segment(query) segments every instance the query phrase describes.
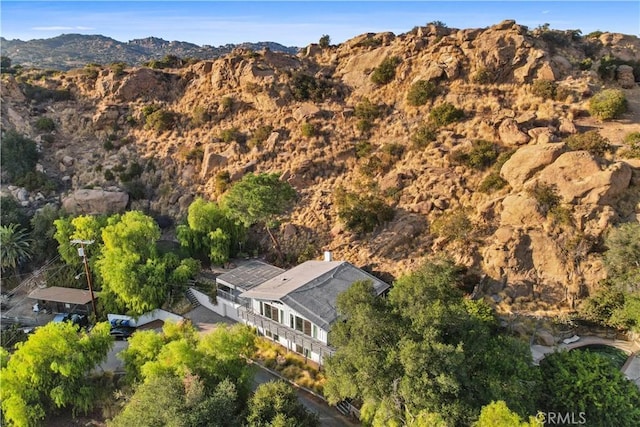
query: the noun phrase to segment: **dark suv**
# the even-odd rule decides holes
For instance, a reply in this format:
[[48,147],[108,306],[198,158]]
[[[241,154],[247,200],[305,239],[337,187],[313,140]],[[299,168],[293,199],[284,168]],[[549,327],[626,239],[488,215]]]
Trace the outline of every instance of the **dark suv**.
[[89,322],[88,321],[88,316],[74,313],[59,313],[54,317],[52,321],[57,323],[62,322],[69,322],[79,327],[87,327]]

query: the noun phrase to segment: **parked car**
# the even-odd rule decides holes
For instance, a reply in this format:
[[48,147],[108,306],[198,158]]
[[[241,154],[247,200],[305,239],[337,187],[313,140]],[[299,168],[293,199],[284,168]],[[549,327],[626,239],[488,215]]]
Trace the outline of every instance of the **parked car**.
[[80,327],[87,327],[89,323],[86,315],[84,315],[73,313],[60,313],[55,315],[52,321],[56,323],[63,322],[69,322]]
[[136,330],[136,328],[128,326],[119,326],[115,327],[112,327],[110,333],[116,340],[127,340]]

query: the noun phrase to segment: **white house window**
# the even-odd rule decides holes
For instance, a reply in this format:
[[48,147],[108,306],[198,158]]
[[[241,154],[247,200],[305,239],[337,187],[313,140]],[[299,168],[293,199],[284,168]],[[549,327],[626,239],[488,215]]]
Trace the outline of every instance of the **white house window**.
[[313,325],[312,328],[312,334],[313,338],[318,338],[318,329],[316,325]]
[[[298,331],[303,333],[308,336],[312,336],[312,325],[311,322],[300,317],[291,315],[290,320],[292,328]],[[317,337],[317,331],[315,337]],[[315,324],[313,326],[315,329]]]
[[275,307],[267,303],[261,303],[261,315],[262,315],[273,320],[277,322],[279,322],[279,310]]

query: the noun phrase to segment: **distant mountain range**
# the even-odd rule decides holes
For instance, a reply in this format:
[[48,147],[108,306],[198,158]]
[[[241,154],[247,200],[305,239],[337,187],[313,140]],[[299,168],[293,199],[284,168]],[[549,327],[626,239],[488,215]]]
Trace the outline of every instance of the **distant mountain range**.
[[296,47],[289,47],[273,42],[259,42],[253,43],[231,44],[215,47],[206,45],[200,46],[192,43],[177,41],[168,41],[154,37],[132,40],[126,43],[100,35],[65,34],[52,38],[26,41],[18,40],[10,40],[0,37],[0,44],[2,55],[11,58],[12,64],[45,69],[67,70],[82,67],[89,63],[107,64],[120,61],[132,66],[156,59],[160,59],[168,55],[174,55],[183,58],[196,58],[200,59],[213,58],[230,52],[235,48],[242,47],[254,50],[268,48],[273,51],[295,54],[300,49]]

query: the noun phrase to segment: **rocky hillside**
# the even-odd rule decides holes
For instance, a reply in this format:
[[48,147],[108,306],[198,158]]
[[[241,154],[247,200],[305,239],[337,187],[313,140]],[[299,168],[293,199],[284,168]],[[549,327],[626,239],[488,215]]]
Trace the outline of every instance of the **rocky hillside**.
[[239,47],[254,50],[268,48],[274,51],[295,54],[299,49],[295,47],[286,47],[277,43],[270,42],[245,43],[238,45],[230,44],[216,47],[210,46],[201,46],[191,43],[176,41],[168,41],[154,37],[135,39],[125,43],[103,36],[97,35],[65,34],[53,38],[29,40],[30,41],[0,39],[3,55],[11,58],[14,65],[18,64],[26,68],[34,67],[43,69],[64,70],[79,68],[91,63],[108,64],[114,62],[123,62],[131,66],[137,66],[150,61],[161,59],[168,55],[177,56],[181,58],[211,59],[229,53],[235,48]]
[[[2,83],[2,129],[16,129],[36,140],[43,154],[40,169],[60,181],[62,204],[73,213],[131,207],[180,219],[196,195],[216,199],[227,186],[249,172],[279,172],[299,193],[297,204],[279,231],[290,258],[331,249],[335,257],[396,276],[417,266],[426,255],[447,252],[477,275],[476,292],[484,292],[505,309],[553,309],[570,307],[590,292],[605,274],[601,261],[603,233],[614,224],[640,219],[640,161],[625,154],[625,135],[640,131],[640,91],[633,75],[640,60],[640,41],[637,37],[606,33],[591,38],[545,29],[531,31],[510,20],[488,28],[460,30],[434,26],[418,27],[405,34],[363,34],[335,47],[309,46],[297,55],[239,49],[221,57],[172,70],[88,68],[57,74],[4,75]],[[377,200],[393,208],[393,218],[369,232],[350,232],[337,215],[345,193]],[[624,91],[630,110],[617,120],[601,122],[588,114],[590,98],[607,86]],[[608,139],[612,149],[585,151],[569,137],[593,130]],[[25,205],[36,206],[47,196],[13,188]],[[44,116],[55,122],[55,131],[38,131],[35,124]]]

